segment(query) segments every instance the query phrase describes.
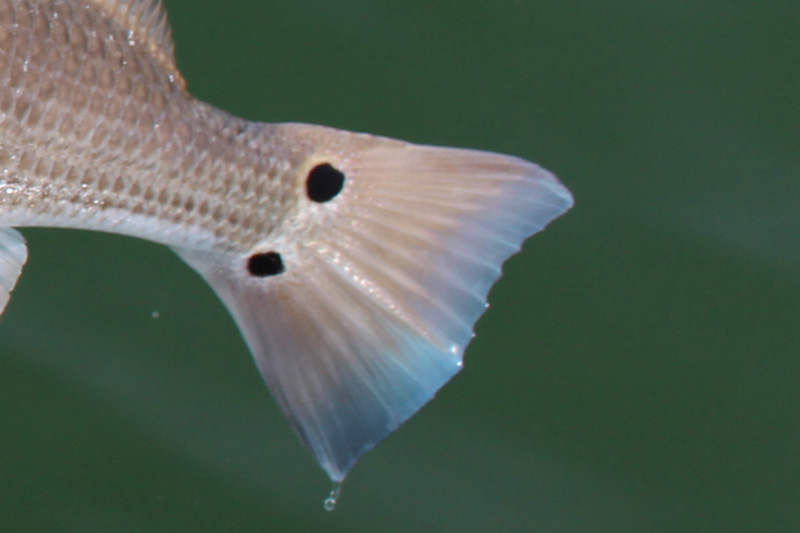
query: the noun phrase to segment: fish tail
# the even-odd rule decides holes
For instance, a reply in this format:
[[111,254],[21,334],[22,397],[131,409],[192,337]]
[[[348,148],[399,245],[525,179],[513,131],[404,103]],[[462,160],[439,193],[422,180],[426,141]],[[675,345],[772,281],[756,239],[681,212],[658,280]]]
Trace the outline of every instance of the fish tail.
[[296,237],[268,244],[276,251],[260,254],[258,276],[239,267],[215,264],[207,257],[183,250],[177,251],[208,280],[234,316],[269,387],[297,433],[332,479],[340,482],[357,459],[416,412],[461,368],[464,350],[472,338],[474,324],[485,310],[488,291],[500,276],[502,263],[520,249],[522,242],[572,206],[572,195],[551,173],[523,159],[478,151],[422,146],[304,125],[287,125],[286,129],[300,138],[313,138],[318,145],[298,171],[298,190],[308,197],[293,222]]

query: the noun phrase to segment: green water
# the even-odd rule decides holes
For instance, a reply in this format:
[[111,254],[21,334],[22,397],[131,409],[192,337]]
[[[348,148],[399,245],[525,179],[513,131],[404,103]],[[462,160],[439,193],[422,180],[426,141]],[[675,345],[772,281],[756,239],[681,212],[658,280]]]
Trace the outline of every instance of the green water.
[[222,1],[168,0],[180,65],[194,94],[239,115],[258,120],[313,122],[429,143],[490,149],[530,158],[556,171],[576,195],[576,208],[526,244],[524,253],[510,261],[466,357],[466,368],[429,406],[358,464],[348,479],[335,513],[322,510],[329,482],[295,438],[261,383],[235,327],[204,283],[168,251],[151,244],[114,236],[50,230],[26,230],[32,257],[0,326],[0,530],[101,531],[800,531],[800,134],[800,5],[795,1],[752,2],[390,1]]

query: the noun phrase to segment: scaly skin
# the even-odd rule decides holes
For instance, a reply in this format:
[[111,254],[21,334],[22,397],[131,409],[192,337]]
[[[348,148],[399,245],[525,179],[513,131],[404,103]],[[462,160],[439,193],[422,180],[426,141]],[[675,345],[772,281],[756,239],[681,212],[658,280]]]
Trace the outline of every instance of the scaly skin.
[[246,251],[275,231],[297,207],[298,193],[293,172],[309,154],[301,139],[283,144],[282,126],[250,123],[198,101],[185,91],[181,79],[140,43],[130,44],[127,30],[105,12],[74,1],[52,0],[0,0],[0,226],[60,226],[118,232],[181,247],[207,246]]

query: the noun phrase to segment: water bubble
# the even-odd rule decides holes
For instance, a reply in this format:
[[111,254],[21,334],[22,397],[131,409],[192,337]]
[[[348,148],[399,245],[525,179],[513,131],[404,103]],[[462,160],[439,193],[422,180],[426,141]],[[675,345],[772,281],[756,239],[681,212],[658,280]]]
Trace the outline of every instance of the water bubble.
[[153,310],[151,313],[151,317],[154,319],[156,319],[160,318],[160,312],[156,310]]
[[323,507],[326,511],[330,512],[334,510],[341,492],[342,486],[342,482],[333,482],[332,488],[328,496],[323,503]]

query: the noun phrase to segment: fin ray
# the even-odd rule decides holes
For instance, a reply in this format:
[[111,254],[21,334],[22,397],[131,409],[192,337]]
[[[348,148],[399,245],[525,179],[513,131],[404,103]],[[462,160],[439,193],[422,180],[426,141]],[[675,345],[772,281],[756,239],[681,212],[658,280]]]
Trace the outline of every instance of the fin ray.
[[149,52],[181,86],[185,87],[185,82],[177,67],[174,52],[174,43],[172,39],[172,32],[162,0],[89,0],[119,23],[131,36],[135,41],[139,41],[145,45]]

